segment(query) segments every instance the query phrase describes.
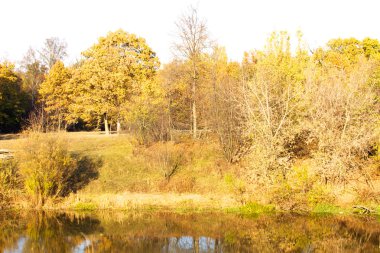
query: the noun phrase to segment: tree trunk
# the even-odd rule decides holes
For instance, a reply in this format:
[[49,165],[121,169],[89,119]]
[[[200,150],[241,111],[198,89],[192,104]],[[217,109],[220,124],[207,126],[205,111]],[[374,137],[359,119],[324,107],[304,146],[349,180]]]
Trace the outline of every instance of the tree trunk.
[[196,106],[195,98],[196,92],[196,69],[195,62],[193,62],[193,75],[192,92],[192,125],[193,135],[193,139],[196,139],[197,137],[197,123]]
[[99,115],[97,119],[96,131],[101,131],[101,127],[100,126],[101,122],[101,118]]
[[193,240],[194,250],[195,253],[199,253],[199,238],[195,238],[194,236]]
[[58,132],[62,131],[61,130],[61,116],[62,115],[58,114]]
[[110,134],[108,122],[107,114],[104,114],[104,122],[105,130],[105,134],[108,135]]
[[121,124],[119,118],[117,121],[117,134],[120,134],[121,132]]
[[172,131],[172,124],[171,109],[171,100],[169,100],[168,107],[168,127],[170,139],[171,142],[173,140]]
[[197,137],[197,124],[196,109],[196,104],[194,100],[192,103],[192,119],[193,127],[192,125],[193,129],[192,129],[193,131],[193,139],[196,139]]

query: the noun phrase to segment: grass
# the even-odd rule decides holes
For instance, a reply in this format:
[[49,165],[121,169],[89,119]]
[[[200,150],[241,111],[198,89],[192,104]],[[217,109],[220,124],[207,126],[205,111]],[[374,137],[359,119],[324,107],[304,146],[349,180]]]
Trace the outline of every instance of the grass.
[[91,203],[77,203],[74,207],[73,209],[79,211],[93,211],[98,209],[98,208],[95,204]]
[[[99,162],[97,178],[91,181],[76,193],[67,198],[60,204],[60,208],[79,209],[107,208],[126,209],[149,206],[181,209],[209,209],[229,207],[237,204],[228,186],[224,181],[221,169],[214,165],[223,163],[223,159],[216,149],[217,145],[213,143],[194,142],[190,140],[179,143],[159,143],[149,146],[140,146],[130,135],[114,135],[108,136],[98,133],[83,133],[60,133],[66,139],[69,151]],[[170,164],[161,159],[176,155],[181,161],[180,167],[168,180],[165,176],[165,171]],[[5,148],[15,151],[15,156],[25,140],[25,136],[20,138],[0,140],[0,148]]]
[[131,137],[127,136],[112,136],[108,137],[91,135],[82,137],[72,138],[76,135],[71,135],[70,147],[73,151],[96,157],[100,157],[103,163],[99,170],[99,178],[91,182],[84,190],[85,193],[119,193],[127,191],[130,192],[177,192],[181,193],[190,192],[202,193],[207,192],[218,192],[228,188],[219,178],[218,172],[213,166],[220,157],[215,156],[215,146],[209,145],[203,146],[197,143],[175,144],[175,147],[182,145],[187,154],[180,157],[184,163],[170,180],[166,180],[164,175],[162,163],[160,155],[164,156],[167,148],[164,144],[156,144],[149,147],[142,147],[137,145]]
[[[164,156],[167,148],[164,143],[158,143],[147,147],[138,145],[134,139],[128,135],[114,135],[108,136],[98,133],[62,133],[67,140],[69,150],[75,153],[81,154],[102,162],[99,168],[99,177],[95,180],[91,181],[81,192],[91,194],[105,193],[142,192],[148,193],[161,192],[192,193],[220,193],[225,194],[229,193],[229,186],[222,180],[223,176],[215,164],[223,162],[223,158],[219,154],[216,143],[207,143],[188,141],[181,143],[174,143],[175,152],[179,152],[180,158],[184,160],[183,163],[176,173],[168,181],[165,177],[164,170],[160,156]],[[6,148],[17,151],[23,139],[21,137],[17,139],[0,140],[0,148]]]
[[[216,142],[210,141],[197,141],[185,140],[178,143],[158,143],[148,146],[140,146],[130,135],[114,135],[108,136],[98,133],[78,132],[80,133],[62,133],[71,152],[88,157],[94,161],[99,161],[98,176],[74,194],[67,197],[61,202],[50,207],[57,208],[83,210],[106,209],[168,209],[179,212],[196,212],[206,210],[224,210],[245,215],[256,215],[262,213],[270,213],[275,211],[274,205],[259,205],[272,197],[266,190],[253,188],[244,179],[244,170],[229,166],[224,160]],[[319,214],[328,213],[336,214],[343,212],[348,212],[330,203],[328,199],[323,198],[325,204],[314,204],[310,212]],[[0,139],[0,147],[15,151],[15,156],[24,139],[22,135],[17,138]],[[164,176],[171,170],[179,158],[178,166],[173,174],[169,177]],[[299,201],[296,193],[291,195],[291,201]],[[279,202],[274,201],[278,211],[282,208]],[[317,190],[316,195],[320,203],[321,192]],[[286,189],[281,189],[281,194],[287,194]],[[380,206],[376,211],[380,215]],[[258,198],[250,198],[254,195]]]
[[315,214],[338,214],[347,213],[347,210],[337,206],[331,204],[321,203],[314,206],[311,212]]
[[254,217],[260,214],[264,214],[273,213],[276,211],[275,207],[272,205],[263,205],[255,202],[251,202],[239,207],[238,207],[227,209],[228,212],[232,213],[241,214],[245,216],[250,216]]
[[97,209],[118,209],[122,210],[147,209],[161,209],[182,211],[191,210],[220,210],[237,206],[238,204],[231,196],[221,196],[217,194],[213,195],[199,194],[160,193],[137,193],[125,192],[120,194],[110,193],[100,193],[96,194],[80,193],[71,195],[58,205],[55,207],[62,209],[75,209],[79,206],[86,205],[88,202],[97,207]]

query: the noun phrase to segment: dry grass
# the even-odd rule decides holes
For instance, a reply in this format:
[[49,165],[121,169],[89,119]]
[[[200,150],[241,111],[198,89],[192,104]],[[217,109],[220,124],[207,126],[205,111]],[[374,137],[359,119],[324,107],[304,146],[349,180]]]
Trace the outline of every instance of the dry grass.
[[[78,133],[60,133],[61,137],[66,139],[69,150],[74,153],[88,157],[95,161],[99,161],[98,178],[91,181],[75,194],[69,196],[59,203],[46,203],[50,207],[87,209],[100,208],[131,209],[142,208],[216,209],[234,207],[245,203],[254,202],[267,204],[274,199],[273,190],[282,185],[270,184],[253,180],[257,176],[248,174],[253,171],[248,170],[242,165],[230,165],[223,160],[222,153],[214,142],[184,140],[180,142],[156,143],[150,146],[142,146],[129,135],[116,135],[106,136],[100,133],[92,132],[80,132]],[[329,185],[332,194],[335,198],[334,204],[349,208],[354,204],[365,203],[371,198],[371,203],[376,204],[374,198],[378,196],[372,192],[354,190],[356,184],[346,185]],[[296,172],[297,178],[283,185],[296,185],[290,189],[298,189],[299,194],[288,192],[288,187],[282,187],[280,196],[290,194],[290,200],[297,202],[300,196],[311,197],[307,193],[315,187],[310,184],[315,181],[305,180],[302,174]],[[9,149],[15,151],[16,156],[26,136],[20,135],[0,140],[0,149]],[[26,206],[26,198],[19,197],[18,207]],[[378,184],[373,175],[372,180],[377,190]],[[271,203],[281,208],[280,202],[276,203]],[[171,170],[177,165],[176,170],[171,174]],[[315,191],[316,196],[320,197],[319,191]]]
[[72,195],[59,205],[59,208],[68,209],[80,209],[87,204],[98,209],[154,209],[158,208],[173,209],[189,209],[194,210],[223,209],[233,207],[240,204],[235,199],[233,195],[224,195],[216,194],[212,195],[208,194],[189,194],[167,193],[139,193],[123,192],[125,193],[113,194],[108,193],[98,194],[89,194],[81,193]]
[[[100,133],[79,132],[81,133],[59,133],[60,138],[65,139],[70,151],[79,155],[84,155],[94,160],[98,160],[102,163],[98,169],[99,174],[97,179],[93,180],[76,194],[67,199],[64,205],[73,206],[80,202],[90,202],[101,208],[109,207],[122,208],[133,206],[142,206],[146,205],[169,206],[186,205],[204,207],[213,207],[230,206],[230,200],[226,201],[221,199],[230,199],[230,186],[223,180],[225,168],[220,167],[225,165],[215,143],[207,143],[200,141],[195,142],[189,141],[178,143],[156,143],[150,146],[141,146],[130,135],[116,135],[106,136]],[[26,140],[26,136],[21,135],[14,139],[0,140],[0,148],[5,148],[14,151],[16,156]],[[166,176],[178,162],[178,167],[170,177]]]

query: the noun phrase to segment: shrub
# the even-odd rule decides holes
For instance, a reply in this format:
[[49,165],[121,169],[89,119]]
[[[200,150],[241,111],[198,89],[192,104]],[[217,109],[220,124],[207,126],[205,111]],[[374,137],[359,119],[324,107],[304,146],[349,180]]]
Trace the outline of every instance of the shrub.
[[334,197],[327,186],[320,183],[317,176],[310,172],[310,167],[306,164],[302,164],[298,166],[293,166],[285,179],[281,176],[278,177],[274,188],[271,192],[271,202],[281,207],[281,209],[288,210],[303,210],[305,211],[313,208],[319,204],[330,203],[334,201]]
[[319,183],[315,183],[312,188],[307,194],[307,201],[309,206],[313,208],[318,205],[320,204],[329,203],[334,203],[335,199],[335,197],[332,193],[330,187],[327,185],[323,185]]
[[239,209],[242,214],[255,214],[266,213],[270,213],[275,211],[275,207],[272,205],[262,205],[258,203],[254,202],[250,202],[243,206]]
[[0,159],[0,203],[4,201],[9,201],[10,196],[13,190],[17,188],[18,187],[20,183],[18,175],[17,162],[13,159]]
[[246,201],[246,197],[245,195],[247,191],[246,183],[242,180],[233,175],[229,174],[226,174],[224,178],[225,183],[226,183],[229,188],[230,192],[232,192],[237,200],[242,204],[244,204]]
[[30,194],[37,207],[42,207],[48,198],[54,198],[63,195],[70,183],[70,180],[75,173],[78,166],[77,161],[68,151],[66,143],[61,137],[54,135],[32,134],[26,141],[25,145],[19,155],[20,163],[20,173],[23,178],[25,188],[28,194]]
[[360,188],[356,189],[356,201],[360,203],[371,204],[371,203],[378,204],[380,203],[380,192],[379,190],[368,187],[364,188]]
[[189,159],[186,154],[186,146],[177,144],[173,142],[159,142],[149,148],[146,153],[145,156],[150,160],[151,166],[159,170],[165,180],[165,181],[169,182],[179,171],[181,169],[187,164]]

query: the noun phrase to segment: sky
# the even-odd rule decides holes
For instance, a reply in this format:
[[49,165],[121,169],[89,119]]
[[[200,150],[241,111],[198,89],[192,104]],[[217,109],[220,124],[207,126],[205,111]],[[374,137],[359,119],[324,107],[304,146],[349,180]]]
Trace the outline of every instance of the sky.
[[271,32],[285,30],[295,36],[297,30],[301,30],[307,43],[311,49],[325,45],[329,39],[341,37],[354,37],[361,39],[368,37],[380,39],[380,0],[374,0],[229,0],[90,0],[1,0],[0,9],[0,61],[7,60],[18,64],[30,47],[36,49],[41,48],[46,38],[57,37],[66,41],[68,45],[68,57],[64,63],[70,64],[80,58],[80,53],[93,45],[99,37],[106,36],[109,31],[114,31],[120,28],[130,33],[134,33],[141,37],[145,38],[149,46],[156,52],[162,63],[167,63],[173,58],[172,47],[176,32],[175,22],[191,5],[198,8],[200,16],[206,19],[211,38],[225,48],[230,59],[240,61],[245,51],[263,48],[267,39]]

